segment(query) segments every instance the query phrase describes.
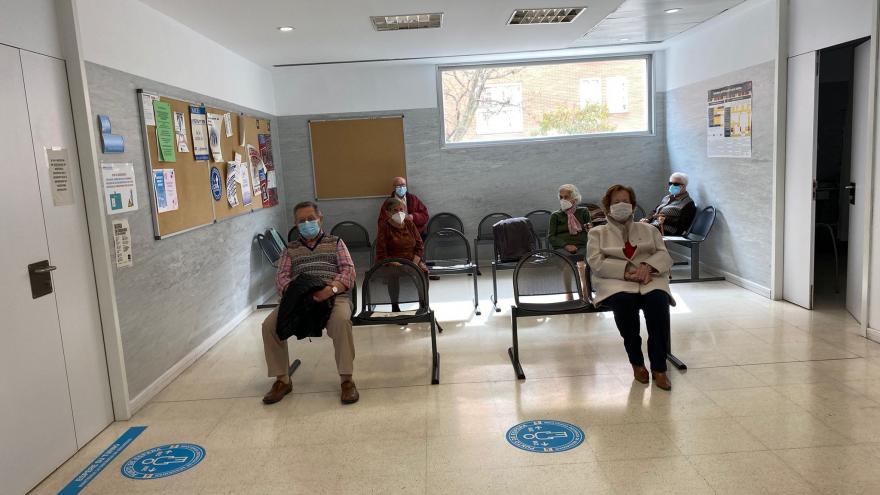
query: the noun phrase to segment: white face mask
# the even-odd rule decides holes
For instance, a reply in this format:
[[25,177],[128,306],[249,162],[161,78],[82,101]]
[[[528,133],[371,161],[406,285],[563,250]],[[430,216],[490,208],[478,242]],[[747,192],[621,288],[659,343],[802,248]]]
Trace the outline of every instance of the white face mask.
[[573,207],[573,203],[567,200],[560,200],[560,205],[562,210],[565,211]]
[[633,208],[631,204],[627,203],[615,203],[610,206],[609,216],[613,219],[621,223],[626,221],[632,216],[633,212]]
[[391,217],[394,222],[398,224],[402,224],[404,221],[406,217],[406,213],[404,212],[398,212],[394,214]]

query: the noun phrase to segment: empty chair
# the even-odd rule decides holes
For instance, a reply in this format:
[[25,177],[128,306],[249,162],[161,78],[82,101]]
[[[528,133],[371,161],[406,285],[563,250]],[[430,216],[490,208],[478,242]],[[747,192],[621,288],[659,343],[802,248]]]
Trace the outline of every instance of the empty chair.
[[511,218],[511,215],[501,212],[496,212],[485,216],[478,224],[477,237],[473,240],[474,252],[474,261],[478,268],[478,274],[482,274],[479,268],[479,246],[492,243],[494,234],[492,229],[493,225],[499,221],[506,219]]
[[696,282],[723,281],[725,277],[711,277],[701,278],[699,273],[700,257],[700,244],[708,237],[714,224],[716,216],[716,209],[712,206],[707,206],[697,213],[688,231],[683,236],[663,236],[664,242],[670,242],[690,248],[690,258],[689,262],[691,270],[691,276],[687,279],[673,279],[669,281],[672,283]]
[[269,231],[268,229],[265,233],[260,233],[256,234],[255,238],[261,250],[271,264],[276,267],[283,251],[281,250]]
[[473,293],[475,313],[480,316],[477,278],[477,265],[472,261],[470,246],[466,238],[460,231],[450,228],[446,228],[430,233],[425,242],[425,261],[428,267],[430,275],[469,274],[473,275]]
[[493,238],[493,248],[494,252],[492,264],[493,294],[491,298],[495,311],[500,312],[498,305],[497,272],[501,270],[513,270],[521,258],[531,252],[541,248],[530,221],[523,217],[501,220],[493,226],[494,233]]
[[270,227],[267,231],[271,236],[272,239],[276,244],[280,252],[287,248],[287,245],[282,238],[280,234],[274,227]]
[[[428,281],[423,271],[411,261],[400,258],[390,258],[378,262],[366,274],[361,287],[361,309],[352,319],[353,325],[359,326],[368,325],[407,325],[413,323],[428,323],[430,327],[432,358],[432,384],[439,384],[439,356],[436,339],[437,327],[434,313],[429,304]],[[412,305],[416,305],[415,309],[402,311],[395,313],[390,312],[391,305]]]
[[427,227],[427,234],[430,235],[443,229],[450,228],[463,233],[464,229],[462,220],[456,215],[448,212],[443,212],[432,216],[429,221]]
[[635,221],[638,221],[646,217],[646,213],[643,207],[642,206],[637,204],[634,208],[634,217]]
[[344,221],[335,225],[331,230],[330,234],[341,238],[349,250],[358,271],[372,265],[373,257],[373,246],[370,240],[369,233],[363,226],[356,222],[350,221]]
[[548,210],[539,209],[530,212],[525,215],[525,218],[529,219],[536,235],[540,243],[543,248],[549,248],[549,243],[547,238],[549,227],[549,220],[552,213]]
[[[537,250],[525,256],[516,264],[513,276],[514,304],[511,308],[512,345],[507,351],[518,379],[525,379],[519,356],[518,332],[517,321],[518,317],[555,315],[607,311],[607,307],[597,308],[591,302],[589,294],[583,294],[577,268],[569,258],[553,250]],[[593,290],[588,283],[588,291]]]
[[293,226],[289,231],[287,236],[287,240],[288,242],[292,242],[298,235],[298,231],[296,226]]

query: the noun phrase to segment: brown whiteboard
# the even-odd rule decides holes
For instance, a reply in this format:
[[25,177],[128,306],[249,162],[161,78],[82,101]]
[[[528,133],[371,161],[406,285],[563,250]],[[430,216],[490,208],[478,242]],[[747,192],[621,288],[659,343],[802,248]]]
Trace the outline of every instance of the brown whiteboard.
[[406,177],[406,164],[402,116],[338,120],[310,121],[309,126],[315,186],[315,196],[318,200],[373,197],[383,197],[389,195],[391,179],[397,176]]

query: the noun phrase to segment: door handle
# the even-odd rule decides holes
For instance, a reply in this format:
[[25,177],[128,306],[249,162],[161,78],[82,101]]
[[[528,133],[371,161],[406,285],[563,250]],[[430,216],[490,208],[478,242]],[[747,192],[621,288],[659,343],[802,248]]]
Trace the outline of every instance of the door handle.
[[54,266],[49,265],[41,268],[37,268],[33,270],[33,273],[42,274],[48,273],[56,270],[57,268],[58,267]]
[[48,259],[28,265],[28,272],[31,286],[32,298],[35,299],[44,296],[53,292],[51,273],[57,267],[49,265]]
[[843,188],[848,191],[848,201],[850,205],[855,205],[856,195],[856,183],[850,182],[851,183]]
[[854,183],[851,183],[851,184],[844,187],[844,189],[849,190],[855,190],[856,187]]

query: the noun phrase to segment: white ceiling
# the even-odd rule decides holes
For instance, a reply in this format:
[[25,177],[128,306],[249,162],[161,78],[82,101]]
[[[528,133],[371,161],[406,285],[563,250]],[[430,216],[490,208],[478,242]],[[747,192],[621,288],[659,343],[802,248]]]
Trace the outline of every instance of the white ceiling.
[[[630,43],[644,41],[661,41],[715,15],[744,0],[579,0],[569,1],[543,0],[526,5],[519,0],[260,0],[256,1],[188,0],[140,0],[146,4],[237,53],[263,66],[459,56],[561,49],[572,47]],[[568,7],[586,5],[587,9],[571,24],[509,26],[505,24],[515,8]],[[370,15],[416,14],[444,12],[443,25],[439,29],[381,32],[373,30]],[[656,15],[673,3],[685,9],[681,13]],[[292,25],[296,29],[288,33],[278,32],[278,26]],[[631,38],[625,42],[618,41],[623,37]]]

